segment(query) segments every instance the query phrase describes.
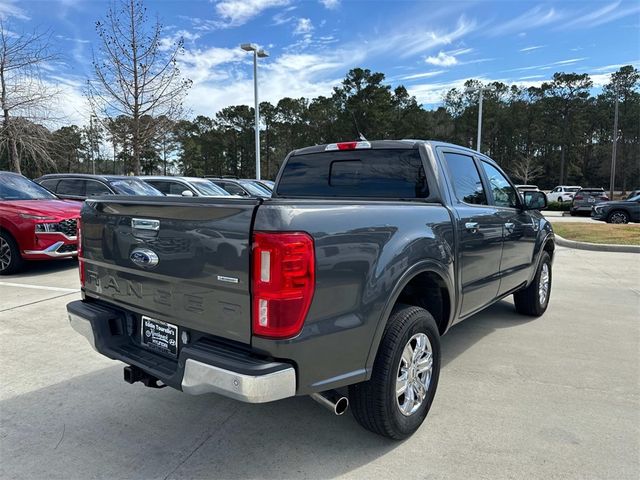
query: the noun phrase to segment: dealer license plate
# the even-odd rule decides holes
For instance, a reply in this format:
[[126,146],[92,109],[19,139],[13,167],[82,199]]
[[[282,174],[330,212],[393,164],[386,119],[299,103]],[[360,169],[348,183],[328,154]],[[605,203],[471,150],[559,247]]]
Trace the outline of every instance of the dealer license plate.
[[178,326],[144,316],[142,316],[141,329],[141,339],[143,346],[161,353],[175,357],[178,350]]

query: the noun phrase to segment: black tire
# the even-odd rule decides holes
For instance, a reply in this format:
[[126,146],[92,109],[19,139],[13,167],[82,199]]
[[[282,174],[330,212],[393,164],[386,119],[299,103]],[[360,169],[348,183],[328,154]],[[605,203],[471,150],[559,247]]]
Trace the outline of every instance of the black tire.
[[[415,432],[420,427],[427,415],[433,401],[436,392],[441,364],[440,335],[435,321],[431,314],[423,308],[399,304],[394,307],[389,319],[378,350],[370,380],[349,387],[349,397],[353,414],[358,423],[366,429],[383,436],[398,440],[406,438]],[[417,335],[423,338],[425,334],[431,346],[432,360],[431,374],[424,398],[415,411],[406,415],[402,413],[396,393],[396,384],[405,347]],[[407,401],[403,393],[400,397]],[[416,374],[408,372],[407,376]]]
[[575,210],[571,209],[570,212],[570,216],[576,216],[577,212]]
[[620,224],[625,224],[629,223],[629,217],[628,213],[622,210],[615,210],[610,212],[607,218],[607,223]]
[[[541,259],[533,281],[527,288],[514,293],[514,300],[516,311],[521,314],[531,316],[540,316],[546,311],[550,299],[552,283],[552,268],[551,259],[549,253],[545,251],[542,255]],[[541,302],[539,290],[540,283],[543,276],[543,271],[545,264],[548,269],[548,287],[545,299]]]
[[8,275],[16,272],[23,266],[23,261],[18,247],[14,239],[8,232],[0,231],[0,275]]
[[564,201],[562,197],[559,197],[558,200],[559,203],[563,203],[563,201]]

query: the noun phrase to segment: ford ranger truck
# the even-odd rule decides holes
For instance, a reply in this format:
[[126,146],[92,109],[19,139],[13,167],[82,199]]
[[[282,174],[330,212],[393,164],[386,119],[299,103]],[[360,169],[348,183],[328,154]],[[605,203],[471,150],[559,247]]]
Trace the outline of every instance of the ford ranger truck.
[[408,437],[422,424],[434,399],[442,361],[440,338],[452,325],[513,294],[516,312],[539,317],[548,307],[551,290],[554,237],[551,226],[539,212],[547,204],[544,192],[519,192],[496,163],[478,152],[441,142],[406,140],[344,142],[298,149],[288,155],[280,169],[272,197],[248,199],[114,196],[88,199],[81,212],[79,253],[82,299],[67,306],[70,323],[102,355],[124,362],[124,380],[152,387],[170,386],[192,395],[215,393],[246,402],[268,402],[298,395],[309,395],[340,415],[350,405],[357,422],[373,432],[396,439]]

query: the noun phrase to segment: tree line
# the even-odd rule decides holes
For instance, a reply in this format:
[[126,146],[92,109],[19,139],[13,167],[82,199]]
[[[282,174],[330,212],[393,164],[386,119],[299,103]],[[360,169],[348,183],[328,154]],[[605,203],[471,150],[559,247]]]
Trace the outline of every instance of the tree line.
[[[616,188],[626,190],[640,186],[640,71],[628,64],[612,74],[609,81],[596,95],[589,74],[559,72],[539,86],[525,87],[496,82],[485,85],[470,78],[462,88],[447,92],[439,109],[424,109],[404,86],[390,87],[383,73],[361,68],[352,69],[330,95],[313,98],[283,98],[275,104],[261,102],[261,177],[274,178],[284,158],[292,150],[309,145],[356,139],[363,136],[370,140],[407,138],[442,140],[476,149],[479,86],[484,89],[482,142],[481,151],[495,159],[516,181],[550,188],[557,184],[576,184],[608,187],[611,162],[614,106],[618,101]],[[13,169],[32,177],[55,171],[124,174],[158,174],[255,176],[254,109],[244,105],[226,107],[213,115],[187,119],[181,104],[192,82],[182,77],[178,66],[183,42],[167,45],[162,42],[162,25],[148,20],[142,1],[122,0],[118,7],[112,6],[96,28],[100,45],[93,62],[94,73],[87,83],[87,98],[93,113],[85,126],[70,125],[50,131],[41,117],[29,117],[11,97],[25,78],[39,79],[39,58],[50,58],[47,48],[42,48],[42,36],[21,37],[29,48],[19,49],[28,68],[20,70],[10,52],[16,49],[16,38],[0,34],[0,78],[2,85],[3,124],[0,133],[0,169]],[[34,96],[34,106],[40,97]]]

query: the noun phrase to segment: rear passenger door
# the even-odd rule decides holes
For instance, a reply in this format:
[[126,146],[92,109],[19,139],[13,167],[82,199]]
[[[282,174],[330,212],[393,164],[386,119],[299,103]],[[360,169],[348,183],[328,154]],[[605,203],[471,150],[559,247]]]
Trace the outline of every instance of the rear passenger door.
[[521,199],[516,189],[503,172],[489,162],[482,160],[480,163],[488,184],[490,202],[495,208],[496,213],[503,229],[503,246],[500,267],[500,277],[501,277],[498,295],[504,294],[524,283],[529,279],[538,229],[538,224],[529,211],[522,210]]
[[453,185],[453,203],[457,218],[457,229],[459,241],[459,269],[462,287],[462,304],[460,316],[466,316],[480,309],[495,299],[498,293],[500,264],[502,249],[502,220],[496,213],[496,209],[489,204],[487,194],[475,158],[469,154],[452,150],[441,150]]

